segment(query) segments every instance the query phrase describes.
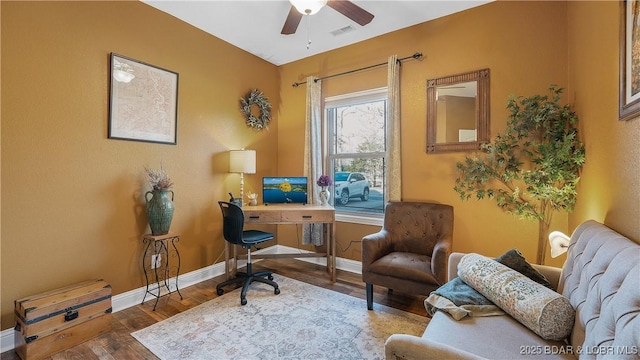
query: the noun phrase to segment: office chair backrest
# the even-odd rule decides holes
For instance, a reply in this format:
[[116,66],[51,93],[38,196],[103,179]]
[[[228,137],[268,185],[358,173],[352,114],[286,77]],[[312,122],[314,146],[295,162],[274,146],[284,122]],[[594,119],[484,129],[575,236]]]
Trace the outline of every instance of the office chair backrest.
[[232,203],[219,201],[219,205],[222,211],[223,217],[223,235],[226,240],[231,243],[241,245],[243,244],[243,237],[244,215],[242,209],[238,206]]

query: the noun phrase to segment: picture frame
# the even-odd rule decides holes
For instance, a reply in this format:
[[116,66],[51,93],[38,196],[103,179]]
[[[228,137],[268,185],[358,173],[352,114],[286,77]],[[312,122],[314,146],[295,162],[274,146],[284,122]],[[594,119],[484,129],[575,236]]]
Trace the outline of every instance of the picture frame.
[[177,145],[177,138],[178,83],[179,77],[178,73],[114,53],[110,53],[110,94],[108,132],[108,139],[127,140]]
[[625,121],[637,117],[640,113],[640,25],[638,24],[640,13],[640,4],[638,0],[625,0],[620,2],[621,9],[620,14],[619,69],[620,76],[619,87],[619,120]]

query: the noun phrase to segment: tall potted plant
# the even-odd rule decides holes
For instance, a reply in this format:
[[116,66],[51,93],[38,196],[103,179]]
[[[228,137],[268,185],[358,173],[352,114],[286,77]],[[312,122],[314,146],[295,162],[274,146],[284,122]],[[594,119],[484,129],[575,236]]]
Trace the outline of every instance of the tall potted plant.
[[578,137],[578,118],[568,105],[559,105],[562,89],[552,85],[549,89],[551,95],[536,95],[526,98],[510,96],[506,107],[510,112],[505,133],[497,135],[493,141],[483,146],[484,153],[466,157],[464,161],[456,163],[458,174],[454,188],[462,200],[487,198],[495,200],[497,205],[506,212],[524,219],[537,220],[539,224],[537,259],[538,264],[544,263],[546,252],[546,239],[553,214],[557,211],[572,212],[576,201],[576,187],[580,177],[580,170],[585,161],[585,149]]
[[[172,221],[174,210],[173,200],[174,194],[171,189],[173,182],[163,168],[157,169],[145,168],[147,179],[153,190],[145,192],[146,210],[148,219],[152,235],[163,235],[168,233]],[[169,192],[171,196],[169,199]]]

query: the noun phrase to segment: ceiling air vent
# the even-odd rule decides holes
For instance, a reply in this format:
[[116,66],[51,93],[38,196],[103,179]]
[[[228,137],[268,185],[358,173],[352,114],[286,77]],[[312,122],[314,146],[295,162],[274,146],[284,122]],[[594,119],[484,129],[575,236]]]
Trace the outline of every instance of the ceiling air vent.
[[346,26],[336,30],[329,32],[334,36],[338,36],[355,30],[355,28],[350,25],[349,25],[347,26]]

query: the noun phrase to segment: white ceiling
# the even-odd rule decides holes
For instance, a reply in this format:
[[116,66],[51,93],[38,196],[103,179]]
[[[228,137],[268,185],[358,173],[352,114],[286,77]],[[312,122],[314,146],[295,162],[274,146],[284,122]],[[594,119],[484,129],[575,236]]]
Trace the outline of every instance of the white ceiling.
[[[331,8],[326,6],[316,14],[309,16],[304,16],[295,34],[286,36],[280,34],[291,5],[288,0],[180,0],[141,0],[145,3],[174,16],[194,26],[265,60],[276,65],[281,65],[320,53],[352,44],[400,29],[487,3],[493,0],[353,0],[354,3],[368,11],[375,16],[371,23],[361,26]],[[331,33],[347,27],[354,29],[337,35]],[[309,39],[311,43],[309,49],[306,48]]]

